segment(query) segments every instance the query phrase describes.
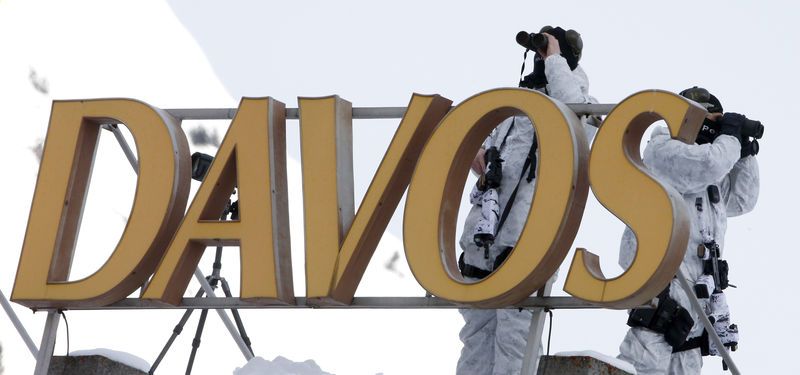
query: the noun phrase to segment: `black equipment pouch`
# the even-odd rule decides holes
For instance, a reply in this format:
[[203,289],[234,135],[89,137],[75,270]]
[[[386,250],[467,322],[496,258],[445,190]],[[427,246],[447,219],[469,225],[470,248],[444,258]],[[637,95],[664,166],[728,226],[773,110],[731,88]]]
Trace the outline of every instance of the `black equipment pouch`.
[[715,185],[709,185],[707,188],[707,194],[711,203],[715,204],[719,202],[721,198],[720,197],[720,193],[719,188]]
[[636,308],[631,310],[627,323],[631,327],[643,327],[664,335],[666,342],[671,345],[673,349],[683,345],[694,324],[694,321],[688,311],[682,307],[673,299],[669,295],[669,285],[668,287],[658,295],[658,304],[656,308]]
[[[720,283],[719,288],[722,290],[726,289],[729,285],[728,272],[729,274],[729,266],[726,260],[718,259],[717,266],[719,274],[719,281]],[[704,274],[709,275],[713,275],[713,258],[704,260],[703,270]]]
[[627,325],[631,327],[642,327],[649,328],[650,322],[653,321],[653,317],[655,316],[656,310],[655,308],[636,308],[631,310],[628,318]]
[[696,297],[700,299],[706,299],[710,297],[710,295],[707,287],[703,284],[696,284],[695,286],[694,284],[694,289]]
[[672,323],[665,333],[665,340],[674,348],[683,344],[686,340],[694,324],[694,321],[687,310],[678,306],[675,312]]

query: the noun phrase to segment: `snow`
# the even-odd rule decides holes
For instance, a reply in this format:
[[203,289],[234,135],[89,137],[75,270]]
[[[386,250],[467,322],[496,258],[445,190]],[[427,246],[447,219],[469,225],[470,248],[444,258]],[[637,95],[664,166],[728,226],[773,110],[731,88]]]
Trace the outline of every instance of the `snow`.
[[609,364],[617,368],[635,375],[636,371],[633,365],[627,362],[614,357],[609,356],[595,351],[589,350],[585,350],[583,351],[569,351],[559,352],[553,355],[555,356],[564,357],[591,357],[601,361]]
[[151,365],[143,359],[130,353],[103,348],[95,348],[97,349],[78,350],[70,352],[69,356],[95,356],[93,355],[101,356],[147,373],[150,369]]
[[234,375],[269,375],[273,374],[278,375],[333,375],[329,373],[322,371],[318,365],[312,360],[307,360],[303,362],[294,362],[281,356],[277,356],[273,361],[268,361],[261,357],[255,357],[249,361],[246,365],[241,368],[236,368],[233,372]]

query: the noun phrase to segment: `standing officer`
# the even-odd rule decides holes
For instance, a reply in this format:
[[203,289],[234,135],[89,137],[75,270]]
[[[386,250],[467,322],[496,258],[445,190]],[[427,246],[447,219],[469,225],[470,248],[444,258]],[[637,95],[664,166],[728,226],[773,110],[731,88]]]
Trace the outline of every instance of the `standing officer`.
[[[528,116],[514,116],[501,122],[484,142],[473,163],[472,170],[482,177],[470,196],[473,207],[467,217],[460,243],[463,253],[459,261],[462,274],[468,281],[478,281],[492,273],[504,260],[516,244],[527,218],[536,185],[537,151],[536,132]],[[529,310],[505,309],[459,309],[466,322],[459,335],[464,345],[457,366],[457,375],[520,374],[532,314]],[[536,51],[534,71],[519,83],[521,87],[538,90],[564,103],[597,103],[588,93],[588,78],[578,63],[581,55],[582,41],[578,32],[547,26],[538,34],[519,33],[517,40],[525,47]],[[528,43],[533,37],[547,41],[545,46],[534,46]],[[595,128],[585,124],[590,118],[585,115],[582,119],[589,135],[594,135]]]
[[[706,311],[696,311],[675,278],[659,295],[655,308],[638,308],[631,310],[628,322],[630,328],[621,345],[619,358],[632,363],[640,375],[659,374],[700,374],[703,355],[718,353],[699,320],[699,313],[713,318],[715,329],[727,347],[735,350],[738,340],[738,328],[730,323],[723,290],[727,287],[727,263],[721,259],[728,217],[741,215],[753,209],[759,193],[759,172],[755,155],[758,151],[758,139],[763,133],[763,125],[736,113],[724,113],[720,101],[706,90],[695,86],[679,94],[707,107],[708,113],[694,145],[689,145],[672,139],[666,126],[654,129],[643,156],[644,165],[662,180],[670,184],[682,195],[690,213],[691,222],[689,243],[680,268],[695,288],[695,293]],[[636,236],[628,227],[622,236],[619,263],[625,270],[630,266],[637,250]]]

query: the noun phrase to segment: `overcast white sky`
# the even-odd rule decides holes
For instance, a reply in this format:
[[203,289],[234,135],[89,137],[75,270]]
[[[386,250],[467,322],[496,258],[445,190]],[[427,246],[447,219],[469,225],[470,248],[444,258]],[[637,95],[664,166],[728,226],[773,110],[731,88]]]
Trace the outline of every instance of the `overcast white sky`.
[[[30,149],[45,135],[51,100],[130,96],[161,108],[193,107],[198,108],[235,107],[242,96],[272,96],[295,108],[297,97],[337,94],[358,106],[404,106],[413,93],[440,94],[457,103],[485,89],[516,85],[523,52],[512,39],[518,30],[534,31],[547,24],[577,29],[586,44],[581,63],[589,76],[592,94],[603,103],[616,103],[639,90],[657,88],[676,92],[693,85],[705,86],[720,98],[725,108],[762,121],[767,126],[760,156],[762,179],[761,197],[755,212],[730,220],[726,254],[732,264],[731,281],[740,287],[728,293],[733,320],[740,325],[742,339],[734,358],[743,372],[779,373],[794,350],[792,317],[799,313],[792,288],[798,256],[794,233],[794,214],[798,209],[795,143],[800,134],[793,122],[799,55],[793,44],[800,31],[795,20],[797,9],[793,2],[673,1],[656,4],[636,1],[514,2],[440,1],[369,2],[141,1],[40,1],[0,0],[0,115],[4,206],[2,225],[6,245],[0,256],[0,290],[10,297],[38,168]],[[460,346],[457,336],[462,320],[455,310],[352,311],[254,310],[242,312],[257,355],[271,359],[279,354],[296,361],[312,358],[328,373],[347,374],[453,373]],[[72,277],[87,276],[99,267],[119,237],[132,200],[135,178],[110,136],[102,139]],[[182,313],[177,311],[105,312],[67,312],[70,325],[70,350],[104,347],[133,353],[152,363]],[[613,356],[626,329],[624,312],[605,310],[555,311],[552,351],[592,349]],[[385,271],[383,265],[396,250],[403,254],[397,215],[359,289],[359,295],[421,295],[422,291],[402,264],[401,275]],[[622,224],[596,204],[589,203],[575,247],[585,247],[601,255],[606,275],[620,274],[615,258]],[[355,122],[356,200],[360,200],[394,130],[397,121]],[[213,313],[208,320],[195,373],[229,373],[245,361]],[[6,374],[32,373],[34,361],[4,314],[0,314],[0,337]],[[196,322],[194,316],[162,365],[163,373],[183,372]],[[302,236],[297,215],[292,216],[296,290],[302,295]],[[45,316],[15,305],[15,309],[38,345]],[[234,284],[238,283],[237,255],[227,251],[222,273]],[[32,68],[49,82],[49,95],[36,92],[28,79]],[[299,161],[295,122],[290,122],[289,156]],[[721,374],[719,360],[707,360],[703,374]],[[62,323],[55,354],[66,352],[66,333]],[[562,294],[564,267],[554,293]],[[301,207],[296,194],[291,204]],[[300,181],[295,170],[289,179]]]

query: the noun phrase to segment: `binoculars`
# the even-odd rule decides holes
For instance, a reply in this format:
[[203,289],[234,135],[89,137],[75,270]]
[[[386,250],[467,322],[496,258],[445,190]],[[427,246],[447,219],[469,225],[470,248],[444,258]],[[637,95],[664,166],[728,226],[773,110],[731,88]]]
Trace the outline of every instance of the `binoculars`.
[[525,31],[521,31],[517,34],[516,39],[517,43],[529,50],[535,51],[539,50],[546,51],[548,44],[548,40],[547,36],[542,33],[529,33]]
[[760,121],[752,120],[748,119],[744,119],[741,129],[741,133],[743,136],[755,138],[755,139],[759,139],[763,136],[764,128]]

